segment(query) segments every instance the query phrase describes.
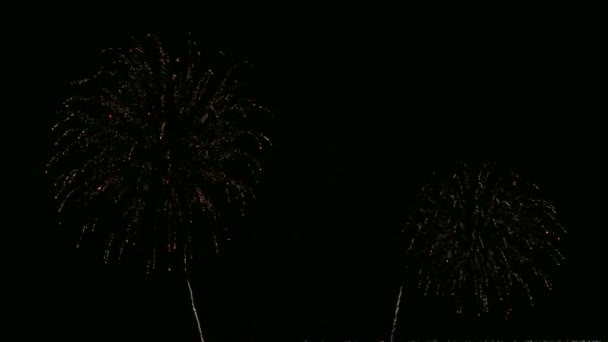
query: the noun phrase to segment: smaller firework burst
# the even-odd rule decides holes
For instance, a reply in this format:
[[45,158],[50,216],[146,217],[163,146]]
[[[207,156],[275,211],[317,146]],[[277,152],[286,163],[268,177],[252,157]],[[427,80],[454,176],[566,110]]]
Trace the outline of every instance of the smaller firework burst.
[[559,250],[559,243],[566,230],[557,222],[555,207],[541,197],[538,186],[524,179],[514,171],[500,167],[494,163],[485,163],[475,166],[462,162],[448,174],[434,174],[431,180],[419,193],[418,204],[408,217],[404,232],[407,236],[409,254],[415,267],[418,286],[426,295],[451,296],[456,299],[457,313],[468,311],[466,303],[475,302],[478,309],[471,308],[479,314],[499,310],[509,317],[513,308],[513,300],[522,297],[533,306],[533,294],[536,283],[550,290],[551,284],[548,274],[549,265],[560,265],[563,257]]

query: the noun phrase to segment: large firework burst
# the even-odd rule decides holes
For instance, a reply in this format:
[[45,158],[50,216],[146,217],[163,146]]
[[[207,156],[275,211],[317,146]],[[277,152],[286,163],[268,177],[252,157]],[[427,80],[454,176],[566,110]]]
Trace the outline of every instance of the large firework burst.
[[513,300],[523,296],[532,306],[535,284],[539,284],[550,290],[551,286],[547,270],[551,264],[558,265],[564,259],[558,248],[561,237],[566,232],[557,221],[555,207],[541,197],[538,187],[507,168],[503,168],[494,163],[484,163],[476,166],[461,163],[448,174],[434,174],[432,180],[420,191],[419,204],[410,214],[404,231],[408,237],[408,253],[413,260],[418,278],[418,286],[427,294],[454,296],[457,304],[457,312],[462,313],[470,297],[479,309],[469,308],[482,314],[500,310],[508,316],[512,313]]
[[132,250],[131,255],[146,263],[148,271],[161,267],[168,269],[177,262],[187,268],[196,250],[217,250],[222,239],[226,239],[226,214],[236,207],[240,213],[246,201],[253,198],[253,190],[261,170],[260,151],[271,143],[260,127],[261,119],[267,118],[268,110],[240,94],[235,75],[241,64],[214,71],[208,67],[195,42],[189,40],[182,54],[170,54],[156,36],[148,34],[141,40],[134,40],[130,47],[104,50],[102,67],[93,76],[73,83],[73,96],[68,98],[60,111],[61,119],[52,129],[56,137],[56,151],[47,166],[47,172],[54,180],[55,197],[60,215],[80,224],[80,245],[89,234],[104,241],[105,262],[119,261]]

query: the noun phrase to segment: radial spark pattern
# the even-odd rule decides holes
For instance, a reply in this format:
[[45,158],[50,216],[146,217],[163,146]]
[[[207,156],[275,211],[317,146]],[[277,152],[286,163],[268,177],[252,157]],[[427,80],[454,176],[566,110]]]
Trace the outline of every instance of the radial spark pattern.
[[260,154],[270,141],[260,128],[269,114],[267,109],[240,95],[235,77],[240,65],[218,70],[208,69],[195,43],[189,40],[182,54],[171,55],[156,36],[148,35],[127,48],[104,50],[102,67],[91,77],[73,83],[73,95],[64,102],[59,121],[53,128],[56,152],[47,165],[47,173],[52,177],[60,215],[81,224],[79,245],[88,234],[105,241],[105,261],[119,261],[131,249],[134,256],[142,256],[149,270],[172,265],[171,260],[189,264],[195,249],[214,250],[225,236],[225,214],[235,208],[241,211],[248,200],[253,198],[253,188],[261,171]]
[[539,187],[522,179],[518,174],[489,163],[476,167],[462,163],[447,175],[434,174],[432,181],[421,190],[419,205],[410,215],[404,232],[408,234],[409,252],[415,262],[419,288],[426,294],[453,296],[456,300],[457,312],[462,313],[469,298],[479,309],[470,308],[478,312],[503,311],[507,316],[511,315],[513,299],[521,296],[533,304],[534,283],[552,289],[546,270],[551,264],[559,265],[563,258],[559,250],[559,241],[566,231],[557,223],[555,207],[539,196]]

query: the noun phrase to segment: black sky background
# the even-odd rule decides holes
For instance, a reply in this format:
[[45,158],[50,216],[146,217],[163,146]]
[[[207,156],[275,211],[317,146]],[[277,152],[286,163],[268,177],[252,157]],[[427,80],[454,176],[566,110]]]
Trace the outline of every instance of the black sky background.
[[240,229],[226,254],[195,277],[205,324],[211,336],[257,336],[264,340],[295,340],[302,338],[386,337],[399,284],[397,273],[400,223],[410,195],[433,169],[449,166],[456,161],[493,159],[509,163],[531,176],[557,205],[568,234],[564,247],[567,260],[555,279],[555,293],[508,323],[456,319],[435,302],[416,299],[405,310],[403,334],[413,338],[424,338],[498,334],[520,338],[606,338],[608,298],[606,291],[605,215],[608,166],[605,162],[606,29],[596,9],[559,7],[509,8],[499,5],[453,6],[306,6],[235,5],[227,3],[215,6],[156,8],[93,7],[67,10],[57,7],[47,13],[30,16],[10,35],[15,44],[10,54],[16,61],[19,125],[17,145],[26,147],[19,164],[27,170],[18,176],[29,186],[18,187],[21,221],[28,242],[19,253],[29,256],[23,283],[34,290],[35,315],[23,304],[23,313],[47,335],[68,341],[107,340],[121,333],[143,339],[197,337],[183,280],[164,276],[151,282],[126,269],[102,267],[97,257],[72,250],[68,236],[57,229],[41,172],[53,113],[64,97],[67,82],[95,69],[99,49],[122,42],[131,34],[156,33],[170,41],[178,41],[190,30],[208,47],[254,63],[255,75],[249,79],[261,99],[273,107],[277,117],[272,127],[274,145],[264,190],[249,229]]

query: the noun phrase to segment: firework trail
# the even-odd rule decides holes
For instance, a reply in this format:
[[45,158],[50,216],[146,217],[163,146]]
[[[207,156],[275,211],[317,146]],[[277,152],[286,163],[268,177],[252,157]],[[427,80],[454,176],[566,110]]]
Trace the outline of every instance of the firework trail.
[[226,68],[209,69],[195,42],[189,39],[184,52],[171,55],[156,36],[148,34],[127,48],[103,50],[104,61],[98,72],[90,77],[72,83],[72,96],[65,100],[59,114],[60,118],[52,129],[55,139],[54,153],[47,166],[47,174],[52,178],[60,218],[79,225],[78,245],[88,240],[104,241],[104,262],[119,262],[128,255],[144,263],[148,272],[160,268],[168,270],[181,264],[187,271],[196,251],[217,252],[223,240],[227,238],[226,216],[235,212],[242,213],[247,202],[254,198],[254,189],[261,171],[260,158],[263,148],[270,146],[270,141],[261,128],[270,112],[242,93],[236,80],[241,64]]

